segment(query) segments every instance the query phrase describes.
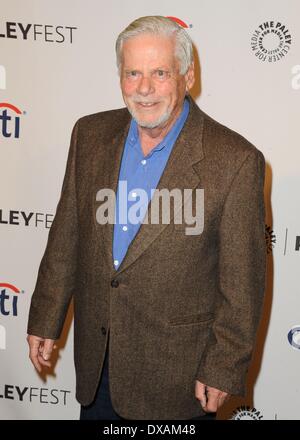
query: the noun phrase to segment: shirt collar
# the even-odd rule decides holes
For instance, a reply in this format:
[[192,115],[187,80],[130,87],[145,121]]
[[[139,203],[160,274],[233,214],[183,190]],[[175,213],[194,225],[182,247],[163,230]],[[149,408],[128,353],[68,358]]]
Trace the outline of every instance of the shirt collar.
[[[148,156],[152,155],[154,151],[159,151],[163,149],[173,137],[177,137],[188,115],[190,106],[189,102],[187,98],[185,98],[182,110],[180,114],[173,125],[171,129],[164,138],[156,147],[152,149]],[[139,141],[138,126],[136,121],[133,117],[131,120],[128,136],[129,145],[133,147]]]

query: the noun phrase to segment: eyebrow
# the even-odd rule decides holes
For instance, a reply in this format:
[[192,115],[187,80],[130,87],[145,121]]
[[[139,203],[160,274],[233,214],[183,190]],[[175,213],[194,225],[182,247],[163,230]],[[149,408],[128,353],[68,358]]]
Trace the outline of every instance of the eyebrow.
[[[156,67],[150,70],[151,72],[159,70],[168,71],[172,71],[172,69],[171,68],[163,67]],[[133,71],[141,72],[141,70],[134,68],[125,67],[123,68],[126,72]]]

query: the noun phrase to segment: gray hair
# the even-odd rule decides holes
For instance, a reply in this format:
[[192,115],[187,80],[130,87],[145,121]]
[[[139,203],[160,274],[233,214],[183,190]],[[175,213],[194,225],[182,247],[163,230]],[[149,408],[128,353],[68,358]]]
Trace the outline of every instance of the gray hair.
[[185,74],[190,66],[193,62],[193,47],[191,38],[183,28],[173,20],[163,16],[144,16],[135,20],[126,27],[119,35],[116,41],[116,47],[115,45],[117,60],[117,66],[120,74],[120,72],[123,42],[128,39],[139,35],[143,33],[151,33],[157,35],[169,36],[174,35],[175,37],[175,55],[178,59],[180,63],[180,74]]

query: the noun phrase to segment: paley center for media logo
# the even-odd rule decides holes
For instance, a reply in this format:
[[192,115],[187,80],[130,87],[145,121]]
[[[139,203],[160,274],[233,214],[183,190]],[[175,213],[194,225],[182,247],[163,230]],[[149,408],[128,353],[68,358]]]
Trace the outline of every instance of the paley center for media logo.
[[288,339],[289,344],[296,350],[300,350],[300,325],[296,325],[292,327],[288,333],[287,337]]
[[248,406],[241,406],[234,411],[230,419],[231,420],[261,420],[263,417],[260,411],[259,412],[256,408],[252,408]]
[[11,316],[15,317],[18,316],[18,303],[20,296],[24,294],[24,290],[21,290],[15,286],[9,283],[0,282],[0,314],[3,316]]
[[274,232],[270,226],[266,224],[265,227],[265,235],[267,254],[271,253],[273,249],[276,242],[276,236],[274,233]]
[[300,90],[300,64],[293,66],[291,70],[292,76],[291,85],[293,90]]
[[0,38],[4,38],[8,40],[14,40],[16,39],[26,41],[40,41],[48,43],[53,43],[64,44],[62,43],[72,44],[74,37],[74,33],[78,28],[75,26],[68,26],[47,24],[43,24],[23,23],[11,21],[1,22],[0,20]]
[[255,55],[260,61],[265,62],[273,63],[278,61],[282,59],[289,51],[292,43],[292,38],[288,28],[284,24],[279,21],[267,21],[259,25],[252,35],[251,40],[251,48]]

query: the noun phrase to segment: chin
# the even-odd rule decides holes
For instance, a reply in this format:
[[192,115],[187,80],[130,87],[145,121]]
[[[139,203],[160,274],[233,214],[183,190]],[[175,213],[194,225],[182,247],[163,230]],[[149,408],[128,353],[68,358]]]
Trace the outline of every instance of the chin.
[[141,116],[136,112],[134,111],[130,111],[130,112],[132,116],[136,121],[139,126],[145,128],[156,128],[164,124],[169,120],[170,116],[170,112],[166,112],[159,116],[155,118],[144,119],[142,115]]
[[159,124],[156,121],[152,122],[140,120],[136,119],[137,124],[141,127],[144,128],[154,128],[158,127]]

